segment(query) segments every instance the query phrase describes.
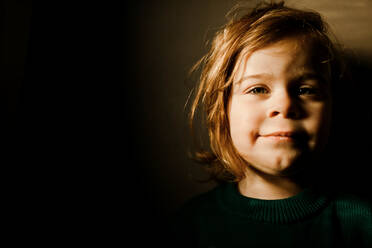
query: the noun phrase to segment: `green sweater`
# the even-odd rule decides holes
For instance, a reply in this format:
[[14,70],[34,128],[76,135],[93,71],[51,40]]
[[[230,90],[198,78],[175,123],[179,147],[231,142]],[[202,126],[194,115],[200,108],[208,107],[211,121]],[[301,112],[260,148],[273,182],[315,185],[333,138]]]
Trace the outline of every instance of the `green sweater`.
[[203,194],[192,199],[183,206],[172,221],[171,232],[173,247],[204,247],[208,248],[231,247],[312,247],[351,247],[355,248],[372,247],[372,209],[369,202],[363,201],[356,197],[326,194],[310,188],[303,191],[297,195],[286,199],[276,200],[264,200],[249,198],[241,195],[235,184],[229,183],[217,187],[209,192]]

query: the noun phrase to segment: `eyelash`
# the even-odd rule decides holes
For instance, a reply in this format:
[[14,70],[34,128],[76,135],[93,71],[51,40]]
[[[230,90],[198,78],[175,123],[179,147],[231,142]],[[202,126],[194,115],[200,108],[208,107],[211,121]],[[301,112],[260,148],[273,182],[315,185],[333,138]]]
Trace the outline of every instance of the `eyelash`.
[[251,89],[246,93],[251,94],[257,95],[260,94],[265,94],[261,92],[262,93],[257,92],[257,90],[263,90],[267,91],[264,93],[268,93],[269,92],[265,87],[257,86],[259,87],[255,87]]
[[[296,95],[302,95],[313,96],[318,94],[318,92],[317,88],[308,86],[304,86],[306,87],[300,87],[297,89],[296,90]],[[247,94],[259,95],[264,94],[268,94],[269,92],[269,90],[267,88],[260,86],[256,87],[255,87],[247,91]],[[265,92],[262,92],[263,91]]]
[[301,94],[304,95],[316,95],[318,93],[317,89],[313,87],[308,87],[308,86],[306,87],[301,87],[298,89],[298,93],[300,93],[300,92],[305,90],[306,93]]

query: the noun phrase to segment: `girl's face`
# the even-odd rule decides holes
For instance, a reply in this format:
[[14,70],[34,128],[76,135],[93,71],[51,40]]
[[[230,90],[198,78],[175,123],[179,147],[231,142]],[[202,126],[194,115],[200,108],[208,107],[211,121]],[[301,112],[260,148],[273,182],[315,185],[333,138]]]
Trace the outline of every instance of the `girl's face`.
[[303,46],[297,39],[286,39],[256,51],[244,57],[238,66],[228,105],[228,109],[231,137],[235,147],[243,158],[252,166],[262,172],[272,175],[279,175],[300,159],[318,154],[325,145],[329,133],[331,110],[331,99],[329,83],[318,74],[312,61],[312,48]]

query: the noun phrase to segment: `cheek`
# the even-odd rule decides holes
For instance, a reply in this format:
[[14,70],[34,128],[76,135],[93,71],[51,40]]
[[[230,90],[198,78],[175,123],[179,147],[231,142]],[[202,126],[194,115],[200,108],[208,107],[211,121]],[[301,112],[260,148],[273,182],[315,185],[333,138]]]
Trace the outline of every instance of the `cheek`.
[[306,127],[307,131],[311,134],[312,139],[311,140],[311,147],[324,147],[324,146],[327,142],[330,131],[331,117],[331,110],[328,104],[320,104],[317,106],[313,107],[311,111],[310,112],[310,117],[306,123]]
[[229,111],[230,132],[232,140],[237,149],[240,150],[252,146],[255,140],[258,129],[260,125],[261,118],[258,112],[253,110],[251,105],[247,104],[243,104],[240,102],[236,102],[232,101],[231,107]]

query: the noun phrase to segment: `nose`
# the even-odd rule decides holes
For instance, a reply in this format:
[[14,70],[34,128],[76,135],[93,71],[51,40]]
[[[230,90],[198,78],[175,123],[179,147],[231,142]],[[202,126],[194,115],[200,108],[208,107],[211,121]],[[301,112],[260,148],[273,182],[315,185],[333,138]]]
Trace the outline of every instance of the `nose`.
[[278,116],[282,116],[283,118],[290,119],[299,119],[301,116],[301,111],[299,102],[286,91],[281,91],[283,92],[277,92],[276,94],[271,96],[270,106],[267,113],[267,116],[271,118]]

